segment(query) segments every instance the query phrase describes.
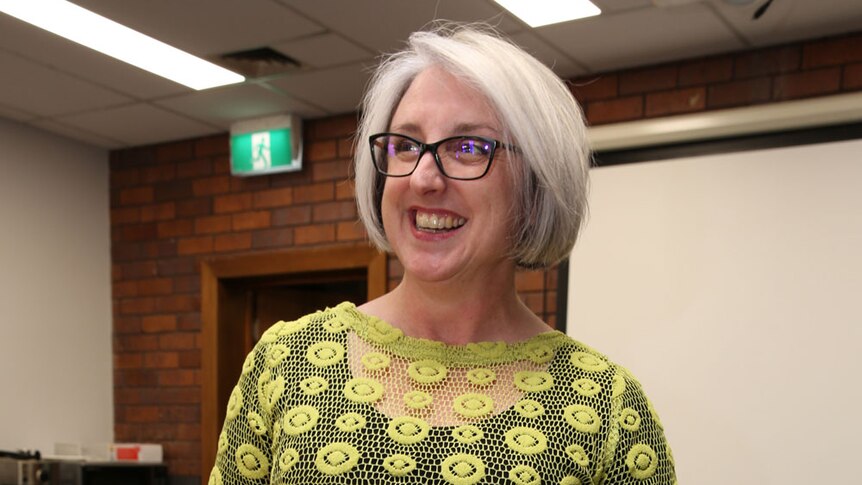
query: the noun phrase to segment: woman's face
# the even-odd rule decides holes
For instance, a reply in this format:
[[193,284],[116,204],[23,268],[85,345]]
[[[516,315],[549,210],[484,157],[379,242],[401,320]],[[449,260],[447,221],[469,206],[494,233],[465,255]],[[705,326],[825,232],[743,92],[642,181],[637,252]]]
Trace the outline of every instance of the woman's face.
[[[515,267],[510,255],[512,182],[509,164],[515,159],[508,151],[498,148],[488,172],[483,178],[465,181],[447,178],[439,170],[431,153],[424,153],[411,176],[399,178],[386,177],[382,200],[382,219],[387,238],[409,277],[427,281],[446,281],[454,278],[490,275],[504,266]],[[406,135],[426,143],[434,143],[442,139],[458,135],[475,135],[501,140],[503,133],[494,111],[483,95],[439,68],[429,68],[418,75],[405,93],[392,118],[389,131]]]

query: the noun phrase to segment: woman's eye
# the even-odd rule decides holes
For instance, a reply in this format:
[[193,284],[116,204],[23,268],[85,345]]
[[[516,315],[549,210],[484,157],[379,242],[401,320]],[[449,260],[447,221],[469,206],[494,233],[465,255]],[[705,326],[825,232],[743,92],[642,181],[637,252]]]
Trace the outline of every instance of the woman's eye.
[[490,148],[487,143],[482,140],[474,139],[461,139],[457,147],[457,152],[462,154],[473,155],[488,155]]

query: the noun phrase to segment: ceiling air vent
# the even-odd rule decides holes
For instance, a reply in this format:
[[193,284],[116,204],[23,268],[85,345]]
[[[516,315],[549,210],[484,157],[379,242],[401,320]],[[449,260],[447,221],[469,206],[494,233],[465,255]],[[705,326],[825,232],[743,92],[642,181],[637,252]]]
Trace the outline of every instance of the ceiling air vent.
[[268,47],[264,47],[219,55],[213,61],[250,79],[282,74],[299,70],[301,66],[299,62],[294,59]]

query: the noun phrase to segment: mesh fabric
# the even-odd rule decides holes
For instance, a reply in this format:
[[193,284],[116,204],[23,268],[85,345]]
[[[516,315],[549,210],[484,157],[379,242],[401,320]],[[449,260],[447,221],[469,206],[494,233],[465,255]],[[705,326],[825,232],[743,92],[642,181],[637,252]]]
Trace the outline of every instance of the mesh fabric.
[[358,311],[353,304],[347,303],[293,321],[274,324],[246,358],[240,379],[231,395],[210,484],[321,484],[325,483],[502,484],[675,483],[672,455],[666,443],[660,421],[637,381],[627,372],[598,353],[559,332],[548,332],[517,344],[492,342],[454,346],[404,336],[398,329]]

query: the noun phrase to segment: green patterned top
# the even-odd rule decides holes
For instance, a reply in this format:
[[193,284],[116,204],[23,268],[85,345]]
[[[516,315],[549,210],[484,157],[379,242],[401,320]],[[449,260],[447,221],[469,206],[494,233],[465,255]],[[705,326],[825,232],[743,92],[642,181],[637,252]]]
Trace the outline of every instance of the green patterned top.
[[353,304],[346,303],[290,322],[278,322],[267,331],[245,361],[239,382],[231,394],[209,484],[318,484],[322,483],[501,484],[675,484],[673,459],[656,412],[634,378],[626,370],[560,332],[550,331],[519,343],[488,342],[456,346],[404,336],[399,329],[357,310]]

